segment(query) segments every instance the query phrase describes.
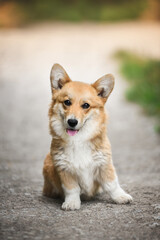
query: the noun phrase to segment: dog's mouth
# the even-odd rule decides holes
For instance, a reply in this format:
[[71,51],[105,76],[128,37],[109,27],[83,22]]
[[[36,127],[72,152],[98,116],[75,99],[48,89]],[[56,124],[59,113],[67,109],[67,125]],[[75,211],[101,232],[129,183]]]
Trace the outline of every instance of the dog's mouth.
[[78,132],[78,130],[68,129],[66,129],[66,131],[69,136],[73,136],[77,134]]
[[69,128],[71,129],[66,129],[66,131],[69,136],[73,136],[77,134],[79,131],[79,130],[83,129],[82,128],[89,119],[86,119],[83,124],[83,126],[82,126],[77,130],[73,129]]

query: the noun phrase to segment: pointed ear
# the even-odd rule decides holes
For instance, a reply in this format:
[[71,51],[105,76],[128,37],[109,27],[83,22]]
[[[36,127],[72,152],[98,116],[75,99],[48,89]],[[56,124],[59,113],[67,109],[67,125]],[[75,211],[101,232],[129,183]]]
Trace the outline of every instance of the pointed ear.
[[105,75],[99,79],[93,84],[92,85],[96,90],[97,91],[97,95],[103,98],[104,98],[105,102],[106,101],[113,89],[114,85],[114,76],[112,74],[109,74]]
[[71,81],[71,80],[66,72],[62,66],[58,64],[54,64],[51,70],[50,77],[52,92],[55,89],[61,89],[66,83]]

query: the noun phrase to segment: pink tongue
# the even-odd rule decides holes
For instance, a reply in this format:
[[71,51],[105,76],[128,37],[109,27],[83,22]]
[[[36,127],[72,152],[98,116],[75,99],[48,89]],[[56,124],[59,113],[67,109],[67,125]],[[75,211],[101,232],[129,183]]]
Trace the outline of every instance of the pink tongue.
[[67,129],[67,132],[69,136],[74,136],[78,131],[79,130],[75,130]]

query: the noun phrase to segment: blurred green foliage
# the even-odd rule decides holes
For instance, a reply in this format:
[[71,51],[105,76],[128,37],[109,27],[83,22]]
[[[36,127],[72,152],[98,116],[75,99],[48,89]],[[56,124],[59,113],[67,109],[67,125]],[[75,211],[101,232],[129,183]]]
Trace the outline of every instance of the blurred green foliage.
[[120,70],[123,75],[128,81],[130,83],[130,87],[127,89],[126,94],[127,99],[131,101],[139,103],[144,109],[146,113],[157,116],[158,120],[158,123],[156,127],[156,130],[160,132],[160,60],[148,59],[142,58],[136,55],[123,51],[119,51],[114,55],[121,61],[121,65]]
[[[48,20],[76,21],[90,20],[97,21],[118,21],[123,20],[134,19],[138,18],[147,5],[147,0],[134,0],[130,1],[126,0],[13,0],[21,9],[24,15],[24,22],[30,22]],[[5,2],[7,1],[2,1]]]

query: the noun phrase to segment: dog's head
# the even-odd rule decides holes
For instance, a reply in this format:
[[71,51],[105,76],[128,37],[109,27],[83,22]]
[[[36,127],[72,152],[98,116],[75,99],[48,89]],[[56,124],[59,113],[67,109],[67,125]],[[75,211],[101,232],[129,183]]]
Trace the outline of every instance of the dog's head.
[[51,133],[55,133],[63,138],[69,137],[78,138],[83,138],[88,139],[101,130],[103,125],[106,124],[104,105],[114,86],[114,77],[110,74],[108,74],[99,79],[94,83],[90,85],[85,83],[72,81],[71,80],[65,70],[58,64],[56,64],[52,67],[50,76],[52,93],[52,102],[49,113]]

